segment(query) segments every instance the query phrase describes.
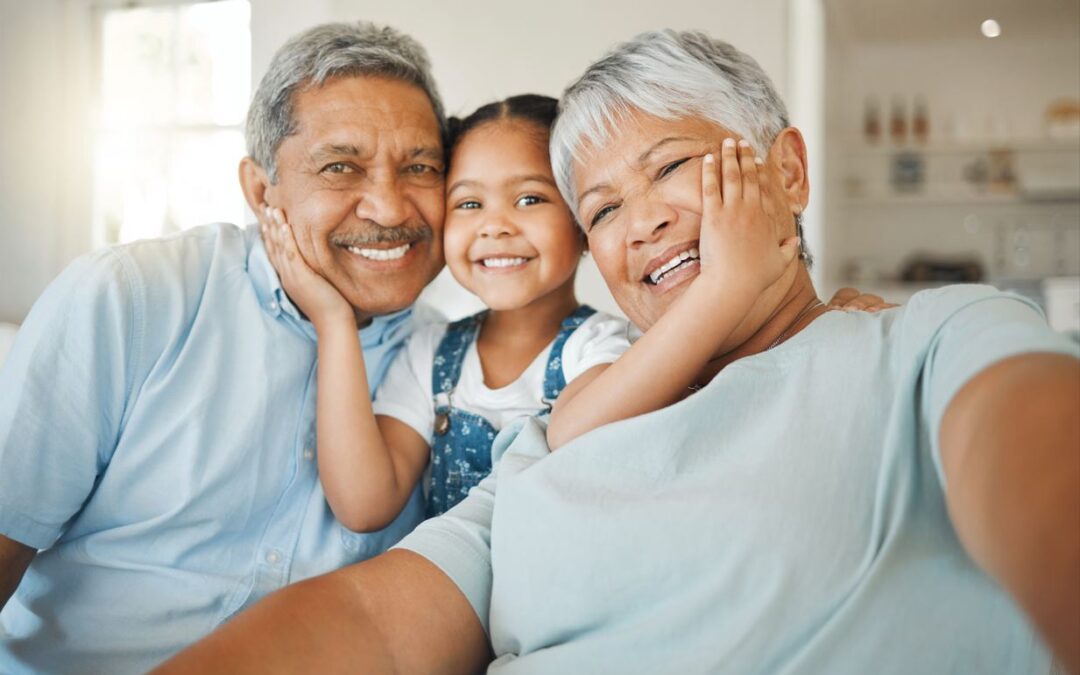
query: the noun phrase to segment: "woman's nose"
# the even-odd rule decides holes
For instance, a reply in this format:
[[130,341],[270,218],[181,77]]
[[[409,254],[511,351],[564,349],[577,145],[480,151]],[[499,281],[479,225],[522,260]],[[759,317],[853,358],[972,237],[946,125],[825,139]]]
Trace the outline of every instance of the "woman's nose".
[[627,244],[633,246],[654,241],[661,236],[663,231],[677,219],[677,211],[665,202],[655,199],[642,199],[635,203],[624,203],[630,223],[627,229]]

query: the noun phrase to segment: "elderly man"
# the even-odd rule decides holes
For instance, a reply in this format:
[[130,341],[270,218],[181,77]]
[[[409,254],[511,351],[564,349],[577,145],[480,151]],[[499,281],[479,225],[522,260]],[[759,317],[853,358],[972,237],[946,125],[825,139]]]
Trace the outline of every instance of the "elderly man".
[[[284,294],[256,230],[218,225],[102,251],[77,260],[45,291],[22,328],[0,378],[0,635],[0,672],[143,672],[276,588],[380,553],[419,523],[423,512],[419,490],[395,522],[378,534],[356,535],[337,525],[320,490],[315,459],[315,333]],[[353,305],[373,388],[411,328],[410,305],[443,265],[440,237],[444,208],[443,110],[423,48],[401,33],[364,24],[322,26],[295,37],[276,55],[251,104],[240,179],[246,199],[256,214],[274,206],[289,212],[303,254]]]
[[[474,672],[489,663],[491,672],[1048,673],[1052,650],[1070,669],[1080,668],[1080,362],[1076,345],[1052,333],[1030,302],[983,287],[960,287],[919,295],[905,308],[873,315],[826,312],[800,262],[792,262],[780,280],[763,291],[731,337],[711,336],[707,312],[686,317],[688,339],[714,341],[673,405],[600,428],[549,454],[541,425],[526,421],[493,474],[452,511],[422,525],[394,551],[277,593],[165,667],[162,672]],[[705,272],[711,260],[684,258],[679,271],[658,282],[647,273],[657,262],[698,247],[708,228],[728,227],[713,207],[721,189],[724,208],[744,201],[740,226],[768,227],[779,242],[793,235],[809,194],[805,147],[768,79],[751,58],[702,34],[665,31],[640,36],[602,59],[567,91],[551,144],[559,184],[587,231],[591,251],[615,298],[647,335],[715,278]],[[733,171],[738,138],[749,142],[764,160],[754,184]]]

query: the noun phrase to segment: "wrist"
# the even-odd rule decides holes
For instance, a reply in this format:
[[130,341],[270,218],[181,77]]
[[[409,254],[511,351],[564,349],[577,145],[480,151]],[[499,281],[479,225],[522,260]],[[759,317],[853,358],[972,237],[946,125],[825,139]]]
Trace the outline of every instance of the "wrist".
[[318,334],[343,331],[352,334],[357,331],[355,314],[351,311],[341,310],[331,312],[323,312],[309,318]]

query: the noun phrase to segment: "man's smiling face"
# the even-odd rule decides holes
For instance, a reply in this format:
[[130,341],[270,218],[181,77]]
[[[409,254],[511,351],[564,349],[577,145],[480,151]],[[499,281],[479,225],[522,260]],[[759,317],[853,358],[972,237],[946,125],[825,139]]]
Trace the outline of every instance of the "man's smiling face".
[[278,181],[266,188],[265,203],[283,210],[294,231],[298,246],[306,262],[334,286],[357,311],[358,320],[406,308],[443,266],[441,234],[444,214],[444,160],[439,126],[430,101],[420,88],[398,80],[365,76],[334,78],[319,86],[298,91],[293,100],[294,133],[284,139],[277,151]]

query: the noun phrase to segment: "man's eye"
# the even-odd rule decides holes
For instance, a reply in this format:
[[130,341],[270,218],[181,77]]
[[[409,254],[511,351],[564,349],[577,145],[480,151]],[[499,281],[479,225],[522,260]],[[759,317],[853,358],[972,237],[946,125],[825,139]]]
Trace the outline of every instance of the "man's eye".
[[406,167],[406,172],[415,175],[425,175],[432,174],[437,175],[441,172],[439,169],[431,165],[423,164],[413,164]]
[[668,175],[688,161],[688,158],[684,158],[670,163],[662,167],[658,175],[658,178],[662,178]]
[[330,173],[337,174],[354,173],[355,169],[349,164],[341,162],[335,162],[327,165],[322,169],[322,173]]
[[515,202],[515,206],[529,206],[541,203],[545,200],[541,197],[536,195],[526,195],[521,197]]
[[615,210],[616,206],[612,205],[608,205],[603,207],[594,215],[590,221],[590,228],[595,226],[605,218],[613,211]]
[[469,210],[482,208],[480,202],[473,200],[466,200],[459,203],[454,207],[457,209],[464,209]]

